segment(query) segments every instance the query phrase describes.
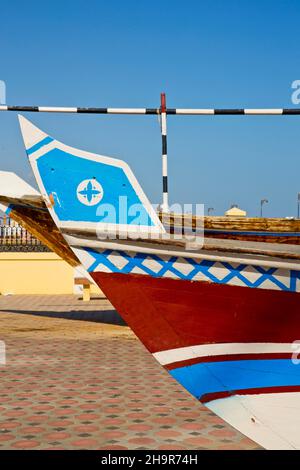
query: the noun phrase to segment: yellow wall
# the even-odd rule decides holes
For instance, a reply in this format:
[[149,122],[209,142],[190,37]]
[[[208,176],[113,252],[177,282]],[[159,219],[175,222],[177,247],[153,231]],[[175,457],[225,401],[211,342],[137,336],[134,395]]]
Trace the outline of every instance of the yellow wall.
[[[59,257],[55,254],[51,252],[37,253],[9,252],[0,252],[0,294],[72,294],[74,291],[74,269]],[[93,286],[92,293],[99,293],[100,290]]]

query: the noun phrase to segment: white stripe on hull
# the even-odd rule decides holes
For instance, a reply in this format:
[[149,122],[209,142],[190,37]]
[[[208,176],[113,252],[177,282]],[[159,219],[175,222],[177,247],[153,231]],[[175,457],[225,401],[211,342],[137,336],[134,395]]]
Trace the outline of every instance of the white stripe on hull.
[[213,356],[239,354],[255,354],[278,353],[293,353],[293,348],[291,343],[220,343],[218,344],[206,344],[167,350],[155,353],[153,355],[161,365],[165,365],[181,361],[197,358]]

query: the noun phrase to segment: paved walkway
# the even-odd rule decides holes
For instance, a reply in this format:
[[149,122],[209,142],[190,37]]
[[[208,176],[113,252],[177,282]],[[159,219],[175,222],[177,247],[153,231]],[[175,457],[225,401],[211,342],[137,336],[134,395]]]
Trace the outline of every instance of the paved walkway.
[[6,342],[7,364],[0,366],[0,449],[256,449],[257,445],[236,431],[200,404],[176,383],[156,362],[122,321],[107,300],[99,298],[85,304],[74,296],[13,296],[0,298],[0,339]]

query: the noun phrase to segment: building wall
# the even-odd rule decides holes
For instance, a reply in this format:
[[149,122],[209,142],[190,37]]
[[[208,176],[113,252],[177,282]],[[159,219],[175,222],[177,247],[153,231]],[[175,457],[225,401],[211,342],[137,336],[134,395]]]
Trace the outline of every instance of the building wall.
[[[32,252],[28,253],[24,252],[0,252],[0,294],[71,294],[76,291],[78,292],[78,286],[74,287],[74,269],[54,253],[50,252]],[[102,293],[96,286],[92,286],[92,293]]]

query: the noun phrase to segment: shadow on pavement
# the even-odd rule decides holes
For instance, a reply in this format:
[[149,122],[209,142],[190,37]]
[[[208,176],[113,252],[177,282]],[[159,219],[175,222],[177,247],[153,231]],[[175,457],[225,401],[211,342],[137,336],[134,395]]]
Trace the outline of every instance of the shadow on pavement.
[[101,310],[83,310],[57,311],[53,311],[49,310],[41,311],[10,309],[8,308],[0,310],[0,312],[20,314],[31,315],[42,317],[48,317],[65,319],[74,320],[86,321],[109,324],[123,326],[127,325],[117,312],[117,311],[113,309]]

